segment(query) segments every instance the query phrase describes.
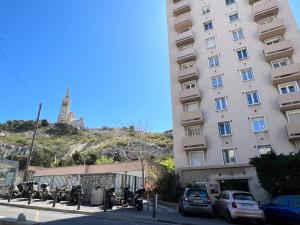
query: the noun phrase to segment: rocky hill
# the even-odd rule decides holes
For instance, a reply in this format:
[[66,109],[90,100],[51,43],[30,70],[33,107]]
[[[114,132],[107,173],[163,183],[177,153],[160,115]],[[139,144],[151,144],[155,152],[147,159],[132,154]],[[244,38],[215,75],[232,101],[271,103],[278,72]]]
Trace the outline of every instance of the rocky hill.
[[[31,164],[35,166],[53,167],[58,166],[64,166],[80,164],[99,164],[130,160],[137,160],[140,155],[151,159],[155,161],[159,161],[168,159],[172,157],[172,153],[173,143],[172,138],[168,134],[137,131],[133,126],[121,128],[109,128],[105,127],[98,129],[91,129],[79,130],[64,124],[51,124],[43,120],[40,124],[37,135],[35,147],[32,158]],[[18,160],[22,168],[26,159],[26,154],[28,154],[33,132],[34,121],[9,121],[0,125],[0,154],[10,159]]]

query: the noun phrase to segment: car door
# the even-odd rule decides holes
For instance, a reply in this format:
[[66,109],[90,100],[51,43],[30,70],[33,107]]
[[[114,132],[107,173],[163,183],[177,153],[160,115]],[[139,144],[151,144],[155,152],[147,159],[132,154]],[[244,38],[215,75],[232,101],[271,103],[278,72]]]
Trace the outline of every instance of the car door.
[[282,212],[285,217],[286,217],[287,221],[291,224],[300,224],[300,196],[291,196],[289,200],[288,207]]
[[272,221],[281,222],[285,222],[286,218],[285,217],[285,213],[284,211],[285,209],[288,205],[288,197],[284,196],[280,196],[275,198],[274,198],[270,204],[267,208],[265,212],[267,216],[267,218],[271,219]]

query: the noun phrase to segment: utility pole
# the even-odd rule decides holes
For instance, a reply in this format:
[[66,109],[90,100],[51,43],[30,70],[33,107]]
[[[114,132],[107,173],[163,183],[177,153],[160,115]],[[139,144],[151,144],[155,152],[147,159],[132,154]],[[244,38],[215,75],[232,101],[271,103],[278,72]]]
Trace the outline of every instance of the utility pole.
[[26,166],[23,179],[24,182],[27,181],[28,177],[28,171],[30,163],[32,153],[34,149],[34,147],[37,131],[39,123],[40,115],[42,107],[42,103],[40,103],[39,106],[38,113],[36,121],[35,128],[33,135],[31,146],[27,160]]

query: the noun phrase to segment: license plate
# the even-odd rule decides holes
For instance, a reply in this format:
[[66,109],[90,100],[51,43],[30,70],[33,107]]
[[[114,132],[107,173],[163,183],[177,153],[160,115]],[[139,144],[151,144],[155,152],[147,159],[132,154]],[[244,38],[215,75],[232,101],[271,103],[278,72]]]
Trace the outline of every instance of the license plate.
[[205,201],[201,200],[195,200],[192,202],[197,203],[203,203]]

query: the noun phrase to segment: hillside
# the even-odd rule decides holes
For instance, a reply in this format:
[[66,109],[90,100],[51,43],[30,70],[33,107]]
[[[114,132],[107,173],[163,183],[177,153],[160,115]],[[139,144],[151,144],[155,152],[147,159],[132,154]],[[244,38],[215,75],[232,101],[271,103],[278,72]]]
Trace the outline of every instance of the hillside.
[[[173,143],[172,138],[167,135],[162,133],[140,132],[135,130],[133,126],[126,128],[107,128],[78,130],[70,126],[63,124],[48,124],[47,121],[42,121],[39,127],[36,140],[35,148],[32,159],[32,165],[37,166],[51,167],[58,166],[65,166],[77,164],[96,164],[107,163],[130,160],[136,160],[138,157],[135,150],[139,149],[145,157],[150,158],[155,161],[161,161],[172,157],[172,153]],[[25,155],[28,154],[33,132],[34,121],[9,121],[0,125],[0,152],[10,159],[19,160],[21,167],[24,166]]]

